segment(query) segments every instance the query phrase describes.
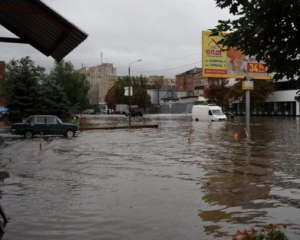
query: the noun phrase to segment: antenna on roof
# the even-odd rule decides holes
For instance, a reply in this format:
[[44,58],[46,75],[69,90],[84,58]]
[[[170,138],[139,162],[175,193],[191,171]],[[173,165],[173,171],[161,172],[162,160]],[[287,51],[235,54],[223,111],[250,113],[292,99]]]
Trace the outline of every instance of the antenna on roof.
[[101,53],[101,66],[102,64],[102,51]]

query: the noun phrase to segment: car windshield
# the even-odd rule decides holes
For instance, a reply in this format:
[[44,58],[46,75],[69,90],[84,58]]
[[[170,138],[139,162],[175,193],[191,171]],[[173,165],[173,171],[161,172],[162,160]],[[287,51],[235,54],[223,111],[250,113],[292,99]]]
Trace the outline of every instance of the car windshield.
[[57,122],[62,123],[62,122],[57,116]]
[[223,115],[223,112],[221,110],[217,109],[215,110],[211,110],[214,116],[215,115]]
[[25,123],[31,123],[32,117],[28,117],[25,121]]

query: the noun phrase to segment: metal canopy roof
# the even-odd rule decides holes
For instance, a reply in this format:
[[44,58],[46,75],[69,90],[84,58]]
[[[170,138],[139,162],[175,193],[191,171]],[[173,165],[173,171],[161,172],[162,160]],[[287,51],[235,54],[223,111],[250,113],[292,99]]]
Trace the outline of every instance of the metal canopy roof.
[[39,0],[0,0],[0,24],[19,38],[12,38],[0,37],[0,42],[21,43],[25,43],[29,44],[47,56],[52,56],[56,61],[60,61],[89,36],[84,32],[68,21],[52,9]]

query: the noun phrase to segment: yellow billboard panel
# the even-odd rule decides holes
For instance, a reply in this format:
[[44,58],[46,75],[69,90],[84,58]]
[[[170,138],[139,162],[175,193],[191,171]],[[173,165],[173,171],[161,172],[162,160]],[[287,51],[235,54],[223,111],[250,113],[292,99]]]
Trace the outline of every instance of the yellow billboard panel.
[[222,39],[222,35],[216,36],[210,36],[211,32],[209,31],[202,31],[202,72],[204,77],[235,78],[240,78],[249,77],[255,79],[270,79],[270,77],[267,73],[267,69],[264,65],[264,62],[256,62],[254,56],[245,56],[242,51],[230,47],[228,51],[223,51],[223,46],[217,43]]

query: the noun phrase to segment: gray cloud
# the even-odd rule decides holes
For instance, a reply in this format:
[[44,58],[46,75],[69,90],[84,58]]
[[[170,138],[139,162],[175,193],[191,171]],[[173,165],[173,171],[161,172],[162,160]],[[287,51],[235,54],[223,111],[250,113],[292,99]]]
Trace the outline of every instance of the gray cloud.
[[[132,65],[132,74],[148,76],[153,75],[163,75],[167,77],[173,77],[177,74],[195,67],[201,67],[201,31],[214,27],[219,19],[229,19],[228,9],[223,10],[216,8],[214,1],[168,0],[90,0],[85,1],[73,0],[43,0],[43,2],[88,34],[88,38],[68,55],[63,60],[73,62],[75,68],[80,68],[83,63],[87,67],[101,64],[101,53],[103,53],[102,62],[111,62],[117,69],[118,75],[126,75],[129,63],[139,59],[144,61]],[[54,61],[51,57],[47,57],[30,46],[21,44],[0,43],[1,60],[8,61],[12,59],[19,59],[25,56],[30,56],[35,62],[49,71],[53,65]],[[2,37],[12,37],[13,35],[2,27],[0,33]]]

